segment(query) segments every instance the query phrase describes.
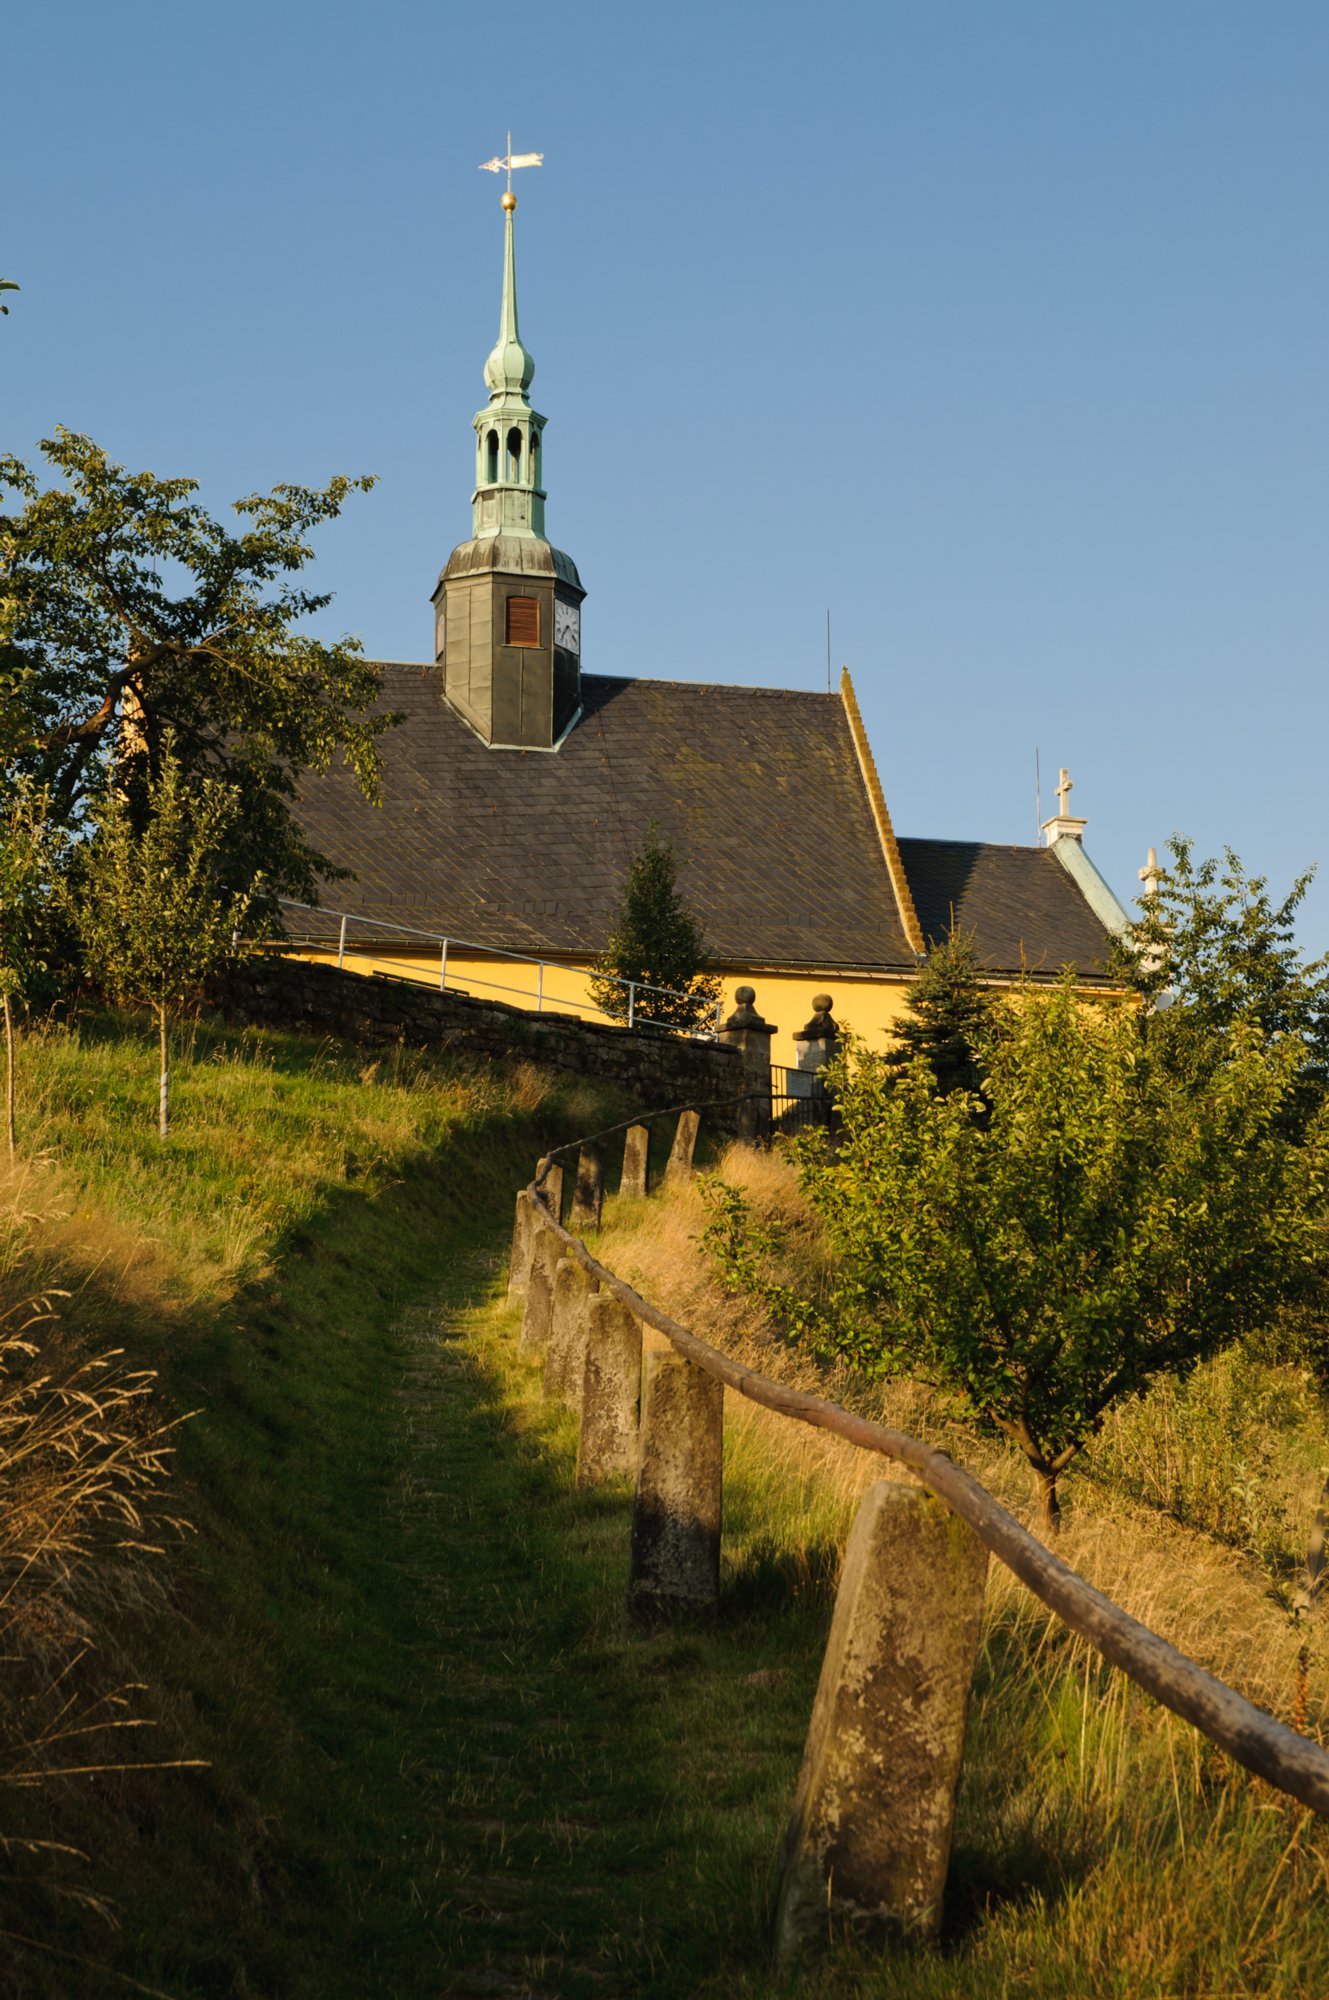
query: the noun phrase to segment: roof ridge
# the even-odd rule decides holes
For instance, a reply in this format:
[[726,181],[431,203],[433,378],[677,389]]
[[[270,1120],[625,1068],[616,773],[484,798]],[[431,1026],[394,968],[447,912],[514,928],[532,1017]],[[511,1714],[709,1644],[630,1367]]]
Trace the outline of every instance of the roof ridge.
[[945,845],[961,847],[996,848],[1018,853],[1036,854],[1051,853],[1049,848],[1022,842],[985,840],[980,838],[932,835],[905,834],[897,836],[900,842],[925,843],[932,845]]
[[734,692],[745,695],[758,695],[823,701],[836,699],[834,695],[821,690],[795,689],[733,683],[706,682],[641,675],[598,673],[588,671],[582,674],[582,681],[611,680],[656,687],[682,688],[705,694]]

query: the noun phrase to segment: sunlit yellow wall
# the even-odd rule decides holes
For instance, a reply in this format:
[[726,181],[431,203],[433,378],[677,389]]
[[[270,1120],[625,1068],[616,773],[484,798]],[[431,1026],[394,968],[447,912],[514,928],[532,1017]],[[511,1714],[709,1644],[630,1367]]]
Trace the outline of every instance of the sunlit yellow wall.
[[[829,991],[836,1021],[860,1035],[871,1048],[885,1047],[891,1025],[902,1012],[906,980],[869,979],[861,975],[795,975],[758,969],[727,972],[723,978],[724,1014],[733,1011],[736,987],[747,983],[755,988],[757,1009],[778,1031],[772,1042],[772,1063],[792,1067],[797,1060],[793,1036],[811,1018],[813,996]],[[546,962],[542,972],[534,965],[450,950],[447,963],[447,990],[534,1008],[538,997],[543,1009],[591,1019],[604,1019],[589,999],[589,966]],[[440,983],[440,955],[378,953],[373,956],[346,951],[344,966],[359,973],[405,977],[435,987]],[[320,962],[337,962],[334,952],[307,952],[299,955]]]
[[[542,967],[522,961],[483,957],[472,952],[449,950],[446,969],[446,990],[509,1004],[598,1019],[605,1018],[589,1001],[586,968],[545,962]],[[356,953],[348,949],[343,960],[344,968],[363,974],[380,974],[406,979],[435,988],[440,985],[441,953]],[[318,962],[337,963],[336,952],[312,951],[295,955]]]
[[778,1030],[772,1041],[772,1064],[789,1067],[797,1065],[794,1035],[811,1020],[815,995],[830,994],[834,1018],[842,1028],[852,1029],[871,1050],[887,1047],[892,1025],[904,1011],[905,980],[870,979],[862,975],[828,973],[816,976],[758,970],[724,975],[725,1013],[732,1011],[736,987],[746,983],[755,989],[757,1011]]

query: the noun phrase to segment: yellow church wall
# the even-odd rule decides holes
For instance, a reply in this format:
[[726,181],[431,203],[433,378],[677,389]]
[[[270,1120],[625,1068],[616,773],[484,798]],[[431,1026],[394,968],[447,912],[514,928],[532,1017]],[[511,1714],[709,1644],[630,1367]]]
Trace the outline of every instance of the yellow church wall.
[[[797,1061],[793,1035],[812,1018],[814,995],[830,992],[836,1021],[860,1035],[870,1048],[884,1048],[904,1007],[905,980],[875,979],[862,974],[798,973],[760,968],[727,970],[722,974],[723,1014],[734,1010],[736,988],[747,983],[755,988],[757,1010],[776,1027],[770,1060],[777,1066],[794,1067]],[[545,961],[542,967],[520,960],[487,957],[453,948],[448,951],[446,989],[485,999],[591,1019],[605,1019],[589,998],[590,965]],[[441,969],[440,953],[390,952],[361,953],[346,951],[343,966],[363,975],[380,974],[437,988]],[[316,962],[337,963],[335,951],[306,951],[295,955]]]
[[[757,1011],[775,1027],[770,1058],[775,1066],[796,1067],[795,1035],[812,1017],[814,995],[830,993],[836,1022],[854,1032],[870,1050],[888,1047],[895,1025],[906,1011],[907,976],[873,976],[853,971],[812,974],[757,966],[750,969],[727,968],[722,975],[723,1016],[733,1012],[737,987],[746,984],[755,988]],[[547,961],[536,963],[449,948],[446,989],[485,999],[593,1020],[606,1018],[589,998],[590,963]],[[365,975],[380,974],[438,988],[441,965],[440,952],[362,953],[346,951],[344,968]],[[315,962],[337,963],[335,951],[308,950],[293,955]],[[1104,989],[1085,989],[1082,997],[1090,1004],[1103,1001]],[[1014,982],[997,981],[1009,989]]]

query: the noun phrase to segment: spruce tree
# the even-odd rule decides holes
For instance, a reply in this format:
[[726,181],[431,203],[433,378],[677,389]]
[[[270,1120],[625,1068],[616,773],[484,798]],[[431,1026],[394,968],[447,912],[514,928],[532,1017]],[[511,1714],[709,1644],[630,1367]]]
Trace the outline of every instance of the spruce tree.
[[992,1020],[993,1002],[984,988],[971,935],[952,926],[946,938],[932,948],[921,974],[906,991],[906,1005],[912,1018],[900,1021],[893,1029],[899,1045],[886,1059],[899,1074],[908,1071],[919,1054],[925,1058],[943,1097],[957,1090],[981,1095],[981,1076],[974,1050]]
[[629,994],[622,981],[635,982],[632,1009],[633,1021],[651,1021],[677,1028],[696,1028],[711,1015],[722,989],[719,978],[708,971],[703,929],[677,887],[677,860],[671,841],[662,838],[654,821],[631,860],[620,904],[605,951],[596,961],[590,990],[596,1005],[612,1017],[625,1019],[629,1012]]

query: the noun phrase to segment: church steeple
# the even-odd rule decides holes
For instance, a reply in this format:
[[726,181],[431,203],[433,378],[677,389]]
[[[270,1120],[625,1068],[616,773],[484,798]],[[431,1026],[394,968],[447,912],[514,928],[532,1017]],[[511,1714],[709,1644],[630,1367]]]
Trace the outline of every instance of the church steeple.
[[544,535],[545,494],[540,485],[542,433],[546,419],[532,408],[527,393],[534,374],[534,358],[520,341],[515,270],[514,219],[517,200],[510,190],[502,197],[505,213],[505,257],[498,338],[483,369],[490,402],[473,418],[477,439],[476,482],[473,497],[473,532],[477,537],[501,532]]
[[[515,268],[514,215],[517,204],[509,186],[501,201],[506,215],[499,334],[483,369],[489,400],[474,418],[476,453],[472,538],[454,550],[435,589],[435,652],[448,702],[492,748],[556,749],[580,714],[580,606],[585,594],[574,562],[545,539],[545,493],[541,484],[544,417],[532,408],[528,393],[535,361],[520,339]],[[488,162],[495,169],[535,159]]]

